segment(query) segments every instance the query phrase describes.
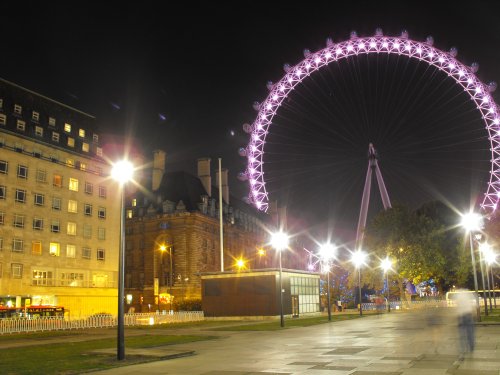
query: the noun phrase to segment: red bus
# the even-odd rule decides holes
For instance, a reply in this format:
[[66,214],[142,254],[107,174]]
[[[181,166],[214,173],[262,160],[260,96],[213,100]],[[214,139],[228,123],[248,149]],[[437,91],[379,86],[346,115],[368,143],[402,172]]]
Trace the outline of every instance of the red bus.
[[34,305],[30,306],[20,307],[12,307],[0,306],[0,318],[30,318],[47,317],[51,316],[64,318],[64,307],[60,306]]

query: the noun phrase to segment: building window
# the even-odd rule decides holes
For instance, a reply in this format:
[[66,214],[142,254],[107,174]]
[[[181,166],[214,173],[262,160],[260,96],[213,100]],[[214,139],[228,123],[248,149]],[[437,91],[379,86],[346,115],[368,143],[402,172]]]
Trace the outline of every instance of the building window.
[[0,125],[6,125],[6,115],[2,114],[0,114]]
[[75,200],[68,200],[68,212],[73,213],[77,213],[77,208],[78,202]]
[[87,259],[91,259],[91,249],[87,247],[83,247],[82,250],[82,258]]
[[75,143],[75,142],[74,138],[70,137],[68,137],[67,141],[67,145],[70,147],[74,147]]
[[99,197],[104,198],[106,198],[107,192],[106,187],[104,186],[99,186]]
[[74,168],[75,163],[73,159],[69,158],[66,159],[66,164],[69,168],[70,167]]
[[45,183],[46,181],[47,175],[47,171],[45,170],[37,169],[36,176],[36,181],[39,182]]
[[65,123],[64,126],[64,131],[68,133],[72,132],[71,131],[71,124],[67,123]]
[[41,255],[42,253],[42,245],[40,241],[33,241],[32,244],[32,254],[35,255]]
[[101,240],[105,240],[105,228],[99,227],[98,230],[98,239]]
[[38,122],[39,120],[39,112],[33,111],[32,114],[32,120]]
[[103,249],[97,249],[97,260],[105,260],[105,250]]
[[53,177],[53,186],[56,187],[62,187],[63,183],[63,179],[61,175],[57,174],[54,174]]
[[24,226],[25,216],[23,215],[18,214],[14,214],[14,217],[13,226],[17,228],[24,228]]
[[67,245],[66,252],[66,256],[69,258],[75,258],[76,256],[76,246],[74,245]]
[[39,137],[43,137],[43,128],[39,126],[35,126],[35,135]]
[[14,107],[14,113],[21,115],[22,113],[22,106],[17,104],[15,104]]
[[12,278],[22,278],[23,272],[23,265],[19,263],[12,263],[11,266],[11,272]]
[[87,170],[87,166],[86,163],[80,162],[80,170],[85,171]]
[[0,199],[6,199],[6,186],[0,186]]
[[0,212],[0,225],[4,225],[5,215],[5,213],[4,212]]
[[44,196],[43,194],[35,193],[34,196],[34,204],[39,206],[43,206],[44,204]]
[[68,222],[67,225],[67,234],[72,236],[76,235],[76,223],[72,222]]
[[8,162],[6,161],[0,160],[0,174],[7,174],[8,172]]
[[82,142],[82,151],[85,152],[89,152],[89,144],[84,142],[83,144]]
[[130,219],[133,218],[133,210],[129,209],[127,210],[126,211],[126,218]]
[[55,132],[52,132],[52,141],[56,142],[58,143],[60,138],[59,133]]
[[60,245],[59,243],[51,242],[49,248],[49,254],[53,256],[60,256]]
[[83,227],[83,237],[86,238],[91,238],[92,234],[92,226],[89,224],[84,224]]
[[52,197],[52,209],[55,210],[61,210],[61,198],[56,197]]
[[103,152],[101,147],[97,147],[96,150],[96,155],[100,157],[104,156],[103,155]]
[[17,177],[20,178],[27,179],[28,175],[28,167],[23,165],[18,165]]
[[90,204],[84,204],[84,215],[88,216],[92,216],[92,205]]
[[23,252],[24,250],[24,244],[23,240],[18,238],[14,238],[12,244],[12,251],[15,252]]
[[0,238],[0,251],[3,250],[3,238]]
[[17,143],[15,144],[14,148],[15,146],[15,151],[21,153],[24,151],[24,145],[20,143],[15,142]]
[[55,233],[59,233],[60,231],[60,221],[56,219],[53,219],[51,222],[51,232]]
[[39,218],[35,217],[33,220],[33,229],[36,230],[43,230],[43,218]]
[[78,191],[78,186],[79,182],[78,179],[72,178],[70,178],[69,181],[69,190],[74,191]]
[[137,200],[138,199],[134,198],[132,200],[132,207],[136,207],[137,205]]
[[89,182],[85,182],[85,193],[89,194],[93,194],[93,184]]
[[26,190],[18,189],[16,189],[16,196],[15,201],[21,203],[25,203],[26,201]]
[[85,136],[85,130],[83,129],[79,129],[79,137],[84,138]]
[[37,286],[35,285],[44,286],[53,286],[53,273],[52,271],[40,270],[33,270],[32,273],[32,285]]
[[53,126],[53,128],[56,124],[56,119],[52,117],[49,117],[49,118],[48,122],[49,126]]
[[105,219],[106,217],[106,209],[103,207],[99,207],[98,210],[98,217],[102,219]]
[[17,130],[24,131],[25,131],[25,126],[26,128],[25,123],[26,125],[25,121],[21,120],[17,120],[16,125]]
[[97,143],[99,142],[99,138],[98,134],[93,134],[93,140],[96,144]]

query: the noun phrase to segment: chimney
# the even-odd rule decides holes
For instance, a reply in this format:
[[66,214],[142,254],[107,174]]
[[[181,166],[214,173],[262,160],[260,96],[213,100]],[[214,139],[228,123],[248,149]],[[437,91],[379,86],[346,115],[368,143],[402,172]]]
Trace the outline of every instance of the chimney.
[[201,180],[202,184],[206,191],[208,196],[211,197],[211,184],[210,165],[211,159],[209,158],[199,158],[198,161],[198,170],[197,175],[198,173],[198,178]]
[[163,175],[165,171],[165,165],[166,153],[161,150],[155,150],[153,153],[154,160],[153,158],[152,184],[152,191],[156,191],[160,186]]
[[[228,176],[228,169],[222,167],[221,172],[221,177],[222,193],[223,201],[227,204],[229,204],[229,197]],[[217,169],[216,174],[216,182],[218,189],[219,187],[219,172]]]

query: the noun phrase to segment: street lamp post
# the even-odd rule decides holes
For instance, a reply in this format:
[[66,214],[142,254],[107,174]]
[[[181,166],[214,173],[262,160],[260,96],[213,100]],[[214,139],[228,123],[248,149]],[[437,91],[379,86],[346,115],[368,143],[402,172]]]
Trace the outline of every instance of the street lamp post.
[[389,271],[391,268],[392,264],[391,260],[387,257],[381,262],[381,267],[382,267],[386,276],[387,296],[387,311],[390,312],[390,296],[389,277]]
[[326,271],[327,275],[327,302],[328,320],[331,321],[331,312],[330,289],[330,277],[329,279],[330,271],[330,261],[334,258],[336,249],[334,245],[328,243],[320,246],[320,254],[319,252],[320,257],[323,262],[323,267]]
[[470,248],[472,265],[473,269],[473,275],[475,291],[476,307],[477,319],[480,323],[481,319],[478,290],[478,285],[476,269],[476,265],[473,244],[472,235],[472,231],[480,229],[481,216],[477,214],[471,212],[463,215],[461,225],[468,231],[469,235]]
[[280,292],[279,290],[280,298],[280,326],[284,328],[283,300],[283,295],[282,272],[282,258],[281,254],[283,250],[285,250],[288,246],[289,240],[288,235],[281,231],[273,234],[271,240],[271,244],[279,253],[279,280]]
[[366,253],[360,250],[357,250],[356,252],[352,254],[352,261],[355,265],[358,270],[358,277],[359,299],[359,311],[361,317],[362,315],[362,303],[361,282],[361,267],[364,263],[366,258]]
[[118,321],[117,344],[117,360],[125,360],[124,324],[124,295],[125,273],[125,207],[124,196],[125,184],[132,179],[133,173],[133,165],[128,161],[124,160],[114,164],[111,172],[112,178],[120,183],[120,235],[119,258],[118,287]]
[[170,313],[172,313],[172,298],[173,300],[172,292],[173,276],[172,257],[172,252],[173,248],[172,244],[169,248],[169,259],[170,263],[169,278],[169,289],[170,299],[169,297],[170,305]]
[[483,292],[483,298],[485,310],[485,315],[488,316],[488,306],[486,294],[486,285],[484,276],[484,272],[483,259],[481,247],[482,243],[478,242],[481,240],[482,235],[480,234],[476,234],[475,236],[479,246],[479,261],[480,267],[481,277]]

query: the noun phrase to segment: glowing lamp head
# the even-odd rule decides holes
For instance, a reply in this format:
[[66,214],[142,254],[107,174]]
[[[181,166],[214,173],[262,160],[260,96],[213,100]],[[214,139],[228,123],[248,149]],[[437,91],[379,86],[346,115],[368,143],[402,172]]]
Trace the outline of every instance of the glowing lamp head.
[[113,166],[111,173],[112,178],[121,184],[124,184],[132,179],[133,175],[134,168],[132,164],[132,163],[127,160],[116,162]]
[[287,234],[281,231],[279,232],[273,233],[271,239],[271,244],[276,250],[281,251],[287,248],[289,243],[289,238]]
[[388,258],[386,258],[381,261],[381,266],[384,271],[385,272],[386,272],[391,269],[392,265],[392,263],[390,259]]
[[236,266],[239,268],[237,269],[241,269],[244,268],[245,264],[245,261],[244,260],[240,258],[241,259],[237,259],[236,262]]
[[482,219],[481,215],[471,212],[463,215],[462,216],[461,224],[468,232],[472,231],[476,231],[481,229]]
[[367,259],[367,254],[363,251],[362,250],[358,250],[352,254],[351,260],[354,265],[358,268],[365,263],[366,257]]
[[321,246],[319,251],[319,255],[324,261],[328,261],[334,258],[335,256],[336,251],[336,247],[330,243],[328,243]]

